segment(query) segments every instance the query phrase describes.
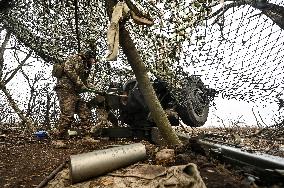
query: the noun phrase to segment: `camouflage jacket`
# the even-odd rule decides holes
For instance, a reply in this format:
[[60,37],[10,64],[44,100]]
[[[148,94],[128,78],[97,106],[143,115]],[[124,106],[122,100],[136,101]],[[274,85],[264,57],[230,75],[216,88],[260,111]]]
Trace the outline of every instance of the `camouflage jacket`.
[[82,57],[78,55],[72,55],[62,64],[63,68],[63,72],[61,77],[57,79],[57,84],[54,89],[64,88],[65,89],[79,91],[82,87],[83,86],[87,86],[87,81],[90,71],[91,67],[88,67],[84,61],[83,63]]

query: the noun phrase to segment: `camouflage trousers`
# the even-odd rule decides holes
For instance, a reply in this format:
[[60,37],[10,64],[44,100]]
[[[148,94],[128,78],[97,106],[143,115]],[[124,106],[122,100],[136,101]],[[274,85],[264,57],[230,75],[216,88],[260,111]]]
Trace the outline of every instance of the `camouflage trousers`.
[[80,128],[85,129],[83,130],[89,129],[92,125],[92,114],[91,109],[88,108],[85,101],[83,101],[78,93],[73,90],[63,89],[56,89],[57,96],[58,96],[61,113],[59,121],[59,125],[58,127],[59,131],[65,131],[70,128],[71,125],[74,121],[74,114],[78,115],[80,119]]
[[95,132],[101,128],[111,126],[111,124],[108,120],[108,114],[106,110],[105,109],[97,108],[96,111],[96,125],[91,128],[91,133],[97,133]]

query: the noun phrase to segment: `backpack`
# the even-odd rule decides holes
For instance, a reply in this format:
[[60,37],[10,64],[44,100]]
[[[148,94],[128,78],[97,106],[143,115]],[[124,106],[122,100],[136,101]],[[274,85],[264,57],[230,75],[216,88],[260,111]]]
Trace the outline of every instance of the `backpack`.
[[63,64],[59,63],[54,63],[53,66],[52,72],[52,76],[57,78],[61,78],[63,74],[64,70]]

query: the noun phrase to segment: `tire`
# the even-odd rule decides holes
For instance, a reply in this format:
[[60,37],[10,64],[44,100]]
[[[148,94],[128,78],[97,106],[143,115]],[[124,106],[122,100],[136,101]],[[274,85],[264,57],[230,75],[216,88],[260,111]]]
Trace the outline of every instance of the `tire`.
[[204,125],[207,120],[209,109],[209,100],[207,95],[206,94],[206,88],[204,84],[200,78],[196,76],[190,76],[188,80],[188,81],[184,87],[183,92],[185,96],[183,103],[178,105],[177,110],[178,114],[182,120],[186,125],[193,127],[199,127],[203,125]]

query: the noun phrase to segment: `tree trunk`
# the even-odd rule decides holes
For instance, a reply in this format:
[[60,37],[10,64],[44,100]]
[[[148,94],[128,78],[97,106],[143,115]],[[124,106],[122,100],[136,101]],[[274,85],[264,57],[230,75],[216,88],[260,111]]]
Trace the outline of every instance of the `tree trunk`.
[[[157,97],[149,78],[148,77],[146,68],[141,59],[131,38],[128,32],[123,25],[120,29],[120,44],[127,58],[129,63],[132,68],[138,82],[141,92],[150,111],[152,117],[157,126],[158,127],[163,138],[167,143],[169,145],[173,146],[177,145],[181,145],[181,143],[177,136],[173,130],[167,117]],[[106,0],[106,9],[107,7],[109,17],[110,17],[112,8],[115,4],[113,0]]]
[[152,117],[159,129],[163,138],[170,145],[180,145],[180,141],[174,132],[166,115],[158,99],[150,81],[148,77],[146,68],[142,61],[128,32],[123,26],[120,31],[120,43],[123,50],[130,64],[138,82],[140,90],[144,97],[146,103],[149,108]]
[[45,117],[44,122],[45,126],[47,129],[51,129],[50,122],[50,117],[51,101],[51,97],[48,91],[47,90],[46,99],[46,109],[44,119]]
[[10,93],[8,91],[5,86],[3,86],[0,88],[5,95],[9,104],[17,114],[19,117],[29,130],[32,130],[33,128],[33,122],[28,118],[27,118],[24,114],[19,108],[15,101],[12,97]]

